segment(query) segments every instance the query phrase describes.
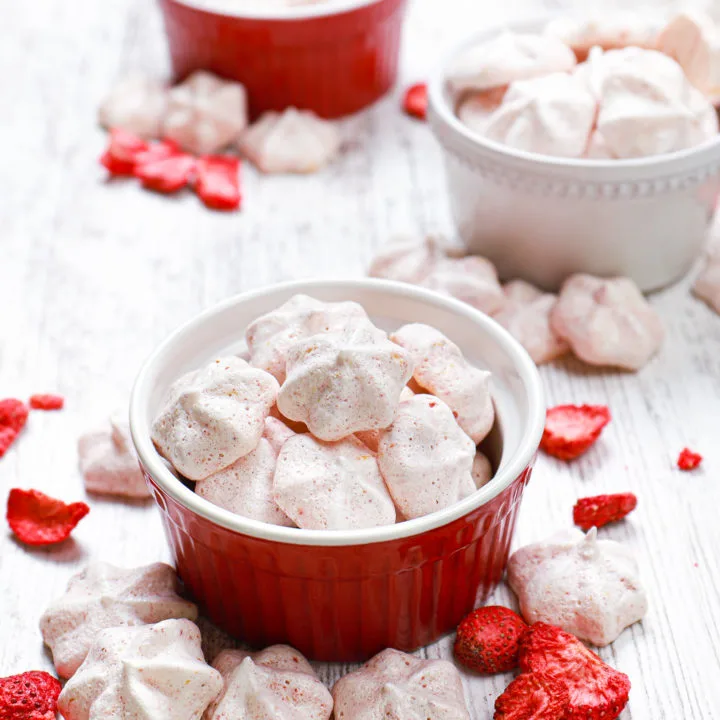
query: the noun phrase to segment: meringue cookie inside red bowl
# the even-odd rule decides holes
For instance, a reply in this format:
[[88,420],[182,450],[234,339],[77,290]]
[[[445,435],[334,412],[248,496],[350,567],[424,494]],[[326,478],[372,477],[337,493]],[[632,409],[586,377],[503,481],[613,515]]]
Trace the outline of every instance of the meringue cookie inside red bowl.
[[[554,45],[562,41],[542,35],[552,16],[478,31],[452,48],[436,68],[430,80],[428,119],[443,151],[451,207],[457,229],[468,250],[492,260],[503,280],[522,278],[546,290],[555,291],[569,275],[584,273],[602,277],[629,276],[643,292],[658,289],[676,281],[691,268],[705,242],[720,190],[720,136],[709,99],[703,97],[702,130],[695,143],[694,116],[688,107],[673,106],[668,98],[640,102],[641,73],[653,70],[660,82],[667,74],[695,103],[700,95],[673,59],[647,48],[634,49],[635,61],[626,63],[639,75],[626,81],[621,100],[610,107],[609,83],[598,85],[597,60],[626,50],[603,51],[594,47],[586,66],[567,67]],[[612,125],[626,145],[621,155],[600,146],[600,124]],[[507,33],[534,36],[536,43],[522,43],[500,42]],[[510,83],[507,93],[493,83]],[[677,127],[665,127],[673,117]]]
[[248,92],[249,107],[252,117],[270,110],[281,111],[291,106],[311,110],[324,118],[335,118],[355,112],[376,101],[393,86],[397,74],[401,32],[407,0],[160,0],[175,78],[182,79],[196,70],[205,70],[242,83]]
[[[257,648],[279,643],[290,644],[312,659],[331,661],[363,661],[386,647],[411,651],[454,629],[462,618],[492,591],[504,574],[521,496],[529,479],[544,425],[545,405],[537,369],[527,353],[499,324],[466,304],[422,288],[376,279],[286,283],[236,296],[207,311],[177,330],[147,359],[135,383],[130,408],[131,431],[142,469],[160,512],[179,575],[204,612],[220,627]],[[154,447],[150,431],[167,392],[177,378],[219,356],[243,352],[245,327],[299,293],[327,302],[354,301],[362,305],[375,325],[387,332],[416,321],[432,325],[457,343],[469,362],[492,373],[491,388],[497,421],[482,446],[496,470],[492,480],[464,499],[440,511],[395,524],[353,530],[315,530],[273,525],[239,516],[204,499],[173,472]]]

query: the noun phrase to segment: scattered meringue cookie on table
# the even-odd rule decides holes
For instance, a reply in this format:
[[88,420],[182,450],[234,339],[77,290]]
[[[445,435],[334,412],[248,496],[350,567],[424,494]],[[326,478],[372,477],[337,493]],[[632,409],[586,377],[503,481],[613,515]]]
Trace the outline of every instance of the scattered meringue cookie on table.
[[354,437],[331,443],[320,441],[309,435],[295,435],[284,444],[278,458],[274,479],[274,499],[282,509],[300,528],[320,530],[341,530],[367,528],[394,524],[396,518],[395,507],[379,469],[376,457],[361,441]]
[[288,349],[296,342],[319,333],[337,331],[349,326],[362,327],[372,330],[374,327],[364,309],[358,303],[349,302],[326,303],[298,293],[280,307],[254,320],[246,329],[245,336],[250,355],[249,360],[250,364],[272,374],[281,383],[285,380]]
[[197,155],[213,154],[236,142],[247,126],[247,101],[245,87],[239,83],[225,80],[205,71],[196,71],[181,83],[170,89],[168,93],[168,105],[163,125],[163,135],[175,141],[184,149]]
[[107,425],[80,437],[78,443],[79,464],[87,492],[123,496],[131,498],[150,498],[150,491],[140,468],[134,451],[128,423],[119,416],[112,416]]
[[348,327],[340,331],[318,334],[296,343],[290,348],[287,358],[287,376],[278,394],[277,403],[281,413],[292,420],[304,422],[315,437],[325,441],[339,440],[357,432],[384,428],[391,424],[402,390],[412,375],[413,367],[409,353],[389,340],[384,332],[374,327]]
[[202,653],[200,630],[189,620],[165,620],[157,624],[140,627],[119,627],[103,630],[95,638],[85,661],[60,694],[57,707],[65,720],[129,720],[133,718],[171,718],[175,720],[199,720],[210,703],[223,689],[223,680],[219,672],[206,664]]
[[494,406],[489,386],[490,373],[473,366],[466,360],[458,346],[436,329],[424,324],[416,323],[403,326],[390,335],[390,339],[408,351],[414,365],[413,377],[419,386],[447,404],[457,419],[457,423],[476,445],[484,439],[492,428],[495,416]]
[[584,82],[575,75],[566,73],[553,73],[548,75],[512,83],[498,108],[486,122],[483,135],[492,140],[517,149],[548,155],[574,158],[583,156],[595,120],[596,101]]
[[99,123],[107,129],[120,128],[146,139],[156,138],[162,136],[163,119],[166,112],[168,91],[162,83],[143,75],[133,75],[125,78],[116,84],[101,104],[98,113]]
[[264,371],[250,366],[237,356],[216,359],[200,370],[189,372],[172,384],[163,408],[152,424],[152,438],[159,452],[184,476],[193,480],[200,480],[228,466],[255,449],[263,432],[265,420],[275,402],[279,386],[274,377]]
[[118,568],[107,563],[97,562],[71,578],[65,594],[51,604],[40,619],[40,629],[45,643],[51,649],[55,666],[61,678],[69,678],[77,671],[99,631],[107,628],[150,624],[173,618],[197,619],[197,607],[177,595],[177,577],[173,568],[163,562],[131,569]]
[[394,238],[380,249],[373,258],[369,271],[369,276],[413,284],[419,284],[424,280],[439,262],[445,259],[445,254],[439,240],[433,236],[428,236],[419,243],[417,239],[403,236]]
[[465,701],[461,677],[453,663],[443,660],[421,659],[394,649],[386,649],[358,669],[346,675],[336,682],[332,691],[335,704],[335,720],[386,720],[393,718],[432,720],[471,720]]
[[587,62],[578,67],[575,76],[593,92],[599,104],[595,126],[598,137],[594,139],[593,156],[608,154],[615,158],[632,158],[667,153],[695,146],[715,136],[718,131],[718,119],[713,106],[701,92],[692,86],[675,60],[657,51],[630,47],[605,53],[593,51]]
[[333,123],[320,118],[310,111],[290,107],[281,113],[269,112],[264,114],[242,134],[237,145],[244,155],[260,170],[265,173],[294,173],[303,174],[316,172],[334,160],[339,152],[342,140],[339,130]]
[[557,296],[541,291],[525,281],[515,279],[504,286],[506,301],[504,308],[492,317],[508,330],[523,346],[536,364],[540,365],[551,361],[565,354],[569,348],[568,344],[554,332],[550,325],[550,314],[557,301]]
[[514,81],[527,79],[556,72],[570,71],[576,63],[576,59],[571,49],[563,42],[549,35],[505,31],[493,38],[471,47],[458,57],[449,69],[447,75],[448,85],[452,92],[458,95],[468,91],[477,92],[506,86]]
[[639,370],[657,353],[663,343],[664,331],[661,319],[629,278],[604,279],[578,273],[567,279],[563,285],[557,302],[550,315],[550,326],[557,335],[567,341],[575,355],[590,365],[618,367],[629,370]]
[[381,433],[378,449],[377,463],[397,508],[405,518],[412,519],[446,508],[470,495],[477,489],[472,473],[476,450],[473,442],[459,426],[450,408],[441,400],[431,395],[419,394],[400,404],[391,427]]
[[295,525],[278,506],[273,497],[273,481],[279,452],[286,441],[296,434],[281,421],[269,416],[265,421],[265,430],[256,448],[229,466],[196,483],[195,492],[201,497],[224,509],[244,517],[276,525],[291,527]]
[[604,646],[614,641],[625,628],[642,619],[648,608],[647,597],[640,581],[637,563],[630,552],[620,543],[609,540],[597,540],[597,529],[591,528],[587,534],[574,529],[559,533],[541,542],[526,546],[516,551],[510,558],[508,566],[508,582],[518,597],[522,614],[527,623],[543,622],[555,625],[598,646]]
[[658,49],[678,62],[690,82],[707,97],[716,102],[720,99],[720,32],[711,18],[700,10],[686,10],[674,16],[660,33],[657,40]]
[[239,650],[225,650],[213,661],[213,667],[220,672],[224,681],[224,688],[220,695],[210,706],[204,716],[204,720],[306,720],[329,720],[333,710],[333,699],[308,662],[299,652],[286,645],[274,645],[254,654]]
[[505,300],[495,267],[491,262],[479,256],[468,256],[461,258],[445,258],[438,262],[428,275],[424,277],[420,284],[425,287],[458,299],[488,314],[493,314],[501,309]]

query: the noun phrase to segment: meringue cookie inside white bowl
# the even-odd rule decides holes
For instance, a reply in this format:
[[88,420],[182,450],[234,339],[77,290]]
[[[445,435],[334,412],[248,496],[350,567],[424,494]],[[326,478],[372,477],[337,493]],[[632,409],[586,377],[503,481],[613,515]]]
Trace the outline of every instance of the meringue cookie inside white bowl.
[[[416,649],[450,630],[499,582],[505,567],[522,491],[528,479],[544,426],[545,407],[537,369],[525,351],[499,324],[466,304],[422,288],[374,279],[349,281],[293,282],[239,295],[207,311],[178,330],[156,350],[141,369],[133,391],[130,412],[131,430],[140,461],[160,510],[179,573],[196,600],[219,626],[258,647],[285,641],[313,659],[361,660],[386,647]],[[152,444],[150,428],[170,385],[180,376],[218,356],[243,351],[245,328],[255,319],[300,293],[328,302],[353,301],[360,303],[377,326],[389,332],[409,322],[426,322],[452,338],[472,364],[490,370],[497,424],[483,445],[496,470],[492,480],[469,497],[441,511],[397,524],[360,530],[310,530],[266,524],[236,515],[205,500],[173,473]]]
[[491,259],[503,280],[521,278],[548,290],[556,290],[565,278],[574,273],[587,273],[599,276],[629,276],[645,292],[668,285],[686,273],[703,247],[720,189],[720,135],[688,149],[646,157],[627,159],[598,159],[553,157],[510,147],[473,132],[456,116],[456,99],[447,83],[449,70],[466,50],[505,31],[541,32],[551,18],[546,17],[476,32],[450,50],[434,71],[429,84],[429,122],[442,147],[453,216],[460,235],[469,251]]

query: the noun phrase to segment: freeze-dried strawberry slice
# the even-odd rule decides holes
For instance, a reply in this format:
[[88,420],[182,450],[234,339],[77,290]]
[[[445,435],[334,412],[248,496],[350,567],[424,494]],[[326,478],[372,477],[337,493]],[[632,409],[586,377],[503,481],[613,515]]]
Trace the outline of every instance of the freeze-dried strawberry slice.
[[409,115],[422,120],[426,119],[428,102],[428,92],[426,83],[418,83],[409,87],[405,94],[403,102],[403,109]]
[[62,688],[58,680],[44,671],[29,671],[21,674],[0,678],[0,720],[55,720],[57,709],[57,700]]
[[80,502],[68,504],[37,491],[14,488],[9,493],[6,518],[10,527],[19,540],[29,545],[45,545],[58,543],[67,539],[80,520],[87,515],[90,509],[87,504]]
[[637,497],[631,493],[619,493],[621,494],[603,495],[583,498],[578,500],[573,509],[573,523],[585,531],[593,527],[599,528],[623,518],[635,509],[637,505]]
[[0,427],[0,458],[2,458],[18,436],[18,434],[12,427]]
[[158,192],[166,194],[173,193],[187,186],[195,170],[196,161],[193,156],[183,153],[176,153],[163,158],[137,165],[134,172],[135,176],[141,180],[143,187]]
[[489,674],[509,671],[517,667],[519,640],[528,627],[520,616],[508,608],[500,606],[486,606],[472,611],[458,626],[454,649],[455,658],[465,666],[478,672]]
[[31,396],[29,401],[30,407],[35,410],[43,410],[47,411],[56,410],[61,410],[64,406],[64,399],[62,396],[53,394],[38,394]]
[[703,459],[702,455],[694,452],[688,448],[684,448],[680,454],[677,461],[677,465],[680,470],[686,471],[690,471],[695,469],[699,466]]
[[120,128],[112,128],[110,132],[110,140],[107,150],[100,159],[101,164],[113,175],[132,175],[135,168],[138,154],[148,151],[148,144],[141,138]]
[[206,207],[217,210],[234,210],[239,208],[241,203],[240,184],[240,160],[234,156],[207,155],[198,159],[195,189],[199,197]]
[[137,167],[147,163],[164,159],[182,152],[178,144],[174,140],[166,139],[149,143],[146,150],[137,153],[135,157],[135,163]]
[[569,704],[569,693],[564,683],[544,674],[531,672],[521,674],[510,683],[503,693],[496,699],[495,706],[494,720],[565,720]]
[[545,674],[565,685],[569,694],[569,706],[564,720],[613,720],[618,717],[627,703],[630,689],[630,682],[627,676],[606,664],[595,654],[588,649],[574,636],[554,626],[543,623],[534,623],[520,641],[519,663],[522,671]]
[[26,423],[29,412],[27,405],[18,399],[12,398],[0,400],[0,428],[11,428],[18,434]]
[[547,453],[562,460],[573,460],[588,450],[591,445],[596,441],[604,427],[610,422],[611,417],[609,409],[605,406],[581,405],[561,405],[547,410],[546,423],[540,446]]

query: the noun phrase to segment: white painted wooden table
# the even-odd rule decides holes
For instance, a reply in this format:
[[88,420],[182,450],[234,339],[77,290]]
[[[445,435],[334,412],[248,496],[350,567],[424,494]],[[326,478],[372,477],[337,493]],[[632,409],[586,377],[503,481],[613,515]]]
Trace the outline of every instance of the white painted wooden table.
[[[345,123],[356,142],[330,170],[309,178],[260,177],[249,168],[245,174],[245,208],[241,214],[220,215],[204,210],[191,194],[174,200],[140,191],[134,183],[106,183],[97,162],[105,136],[95,125],[96,106],[113,81],[132,68],[167,73],[164,40],[156,7],[147,0],[35,0],[31,3],[3,0],[1,7],[0,82],[3,107],[0,155],[0,398],[56,390],[68,397],[63,413],[34,413],[22,438],[0,463],[0,504],[11,487],[34,487],[70,501],[84,497],[75,451],[77,435],[126,401],[140,362],[176,325],[230,294],[288,278],[361,276],[375,248],[393,233],[452,232],[439,151],[428,129],[398,112],[398,93]],[[624,720],[695,720],[720,718],[720,521],[718,419],[720,415],[720,318],[689,296],[685,282],[651,299],[666,321],[669,336],[661,356],[639,375],[594,372],[569,361],[542,371],[549,402],[609,403],[615,418],[593,451],[572,466],[541,457],[523,506],[516,542],[524,544],[567,526],[575,498],[604,492],[635,491],[640,506],[628,521],[602,531],[603,536],[626,542],[638,554],[651,600],[650,614],[600,655],[630,675],[634,687]],[[0,531],[0,675],[51,666],[37,629],[37,620],[48,601],[61,593],[69,577],[92,558],[133,566],[169,557],[153,506],[91,499],[92,511],[68,543],[47,550],[28,550]],[[403,83],[424,77],[445,42],[477,25],[533,9],[534,1],[496,3],[491,0],[418,0],[411,9],[404,51]],[[464,676],[473,720],[490,718],[494,700],[510,679]],[[686,475],[673,468],[678,451],[686,444],[706,455],[702,470]],[[427,649],[427,655],[450,657],[451,637]],[[320,671],[329,684],[347,668],[323,665]],[[511,593],[501,587],[492,600],[511,604]]]

